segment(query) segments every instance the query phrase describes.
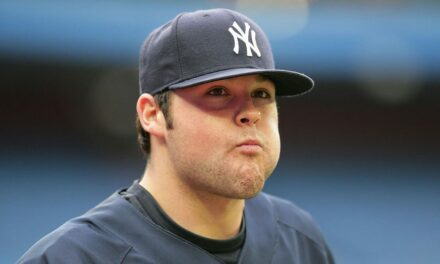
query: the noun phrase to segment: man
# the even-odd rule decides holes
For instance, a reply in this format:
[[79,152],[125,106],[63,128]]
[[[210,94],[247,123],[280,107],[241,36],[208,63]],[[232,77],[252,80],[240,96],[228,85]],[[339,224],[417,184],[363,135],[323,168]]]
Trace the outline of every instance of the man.
[[313,81],[307,76],[294,72],[275,69],[269,43],[263,32],[253,21],[241,14],[227,9],[213,9],[181,14],[149,35],[141,49],[140,68],[140,95],[137,105],[139,139],[148,161],[143,177],[129,188],[117,192],[83,216],[69,221],[34,245],[21,259],[19,263],[285,263],[320,264],[333,263],[333,259],[320,232],[309,215],[289,202],[260,192],[278,162],[280,151],[276,97],[298,95],[312,89]]

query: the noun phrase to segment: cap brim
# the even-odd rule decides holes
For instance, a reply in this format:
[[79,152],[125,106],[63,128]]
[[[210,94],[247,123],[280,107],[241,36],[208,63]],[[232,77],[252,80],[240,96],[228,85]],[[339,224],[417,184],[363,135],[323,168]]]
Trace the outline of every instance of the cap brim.
[[240,76],[254,74],[262,74],[274,82],[276,89],[276,96],[295,96],[303,94],[313,89],[314,83],[312,79],[304,74],[292,71],[282,70],[275,70],[247,68],[237,68],[235,69],[230,69],[206,74],[189,79],[170,85],[168,89],[175,89],[184,88],[208,82]]

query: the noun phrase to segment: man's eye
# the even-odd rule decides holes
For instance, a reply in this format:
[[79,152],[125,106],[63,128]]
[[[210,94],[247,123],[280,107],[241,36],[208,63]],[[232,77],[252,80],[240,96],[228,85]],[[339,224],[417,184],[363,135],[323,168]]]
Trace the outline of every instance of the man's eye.
[[209,95],[216,96],[224,96],[228,95],[228,94],[225,88],[223,87],[218,87],[211,89],[208,93]]
[[272,98],[271,97],[270,93],[264,90],[257,90],[252,93],[252,96],[254,97],[266,99]]

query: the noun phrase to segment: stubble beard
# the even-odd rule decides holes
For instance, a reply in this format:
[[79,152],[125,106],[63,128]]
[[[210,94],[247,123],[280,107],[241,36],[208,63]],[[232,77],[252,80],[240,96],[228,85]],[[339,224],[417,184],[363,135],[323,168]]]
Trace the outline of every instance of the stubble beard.
[[243,156],[239,157],[230,156],[230,157],[218,160],[214,158],[201,160],[201,159],[196,160],[182,157],[184,159],[175,159],[175,164],[178,169],[178,174],[182,181],[194,191],[203,193],[207,193],[221,197],[233,199],[248,199],[254,197],[263,189],[265,182],[270,176],[275,168],[276,162],[260,157]]

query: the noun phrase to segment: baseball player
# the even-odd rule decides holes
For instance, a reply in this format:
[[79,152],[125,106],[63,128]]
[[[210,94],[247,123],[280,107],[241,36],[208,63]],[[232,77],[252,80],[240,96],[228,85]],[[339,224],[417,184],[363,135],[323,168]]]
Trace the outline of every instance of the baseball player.
[[267,263],[328,264],[335,262],[320,232],[310,215],[290,202],[261,192],[265,182],[279,161],[280,147],[276,98],[280,96],[297,96],[313,88],[313,81],[305,75],[291,71],[275,69],[270,45],[264,33],[252,20],[240,13],[226,9],[213,9],[181,14],[149,34],[141,49],[139,70],[140,96],[137,102],[137,126],[140,144],[147,157],[147,165],[143,176],[128,188],[119,190],[87,213],[66,223],[39,241],[23,255],[18,263],[247,263],[252,264]]

